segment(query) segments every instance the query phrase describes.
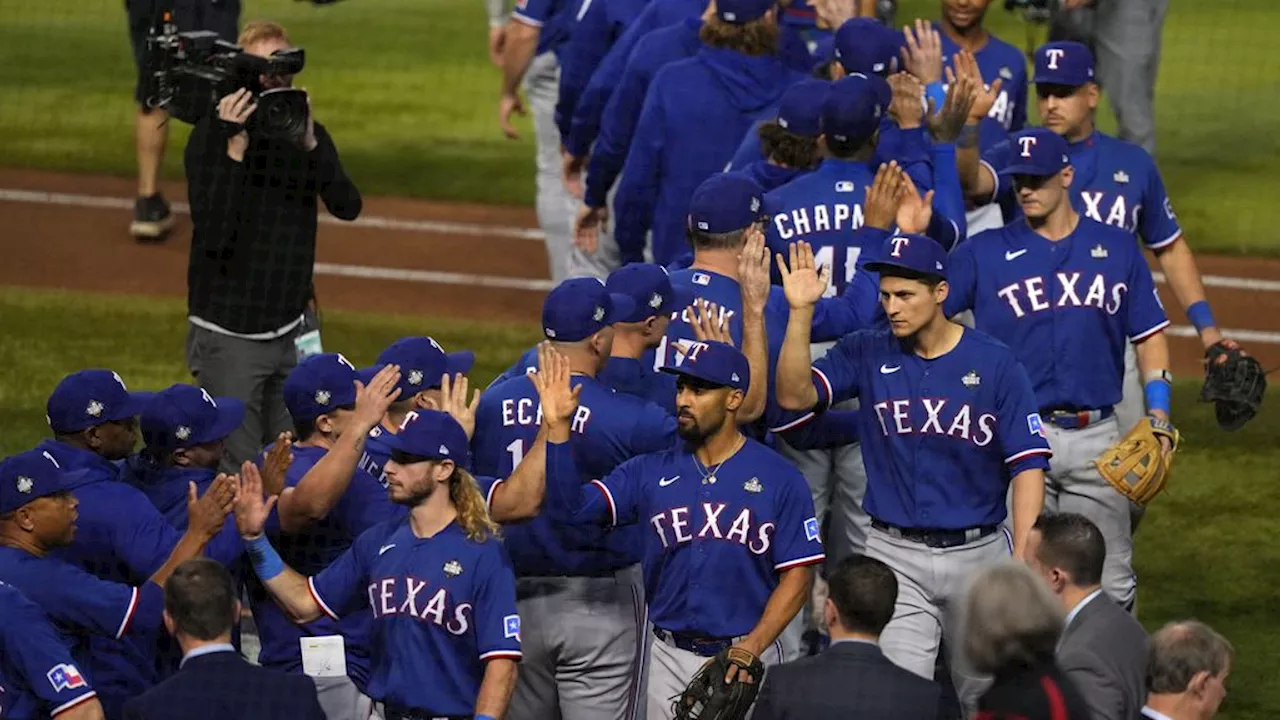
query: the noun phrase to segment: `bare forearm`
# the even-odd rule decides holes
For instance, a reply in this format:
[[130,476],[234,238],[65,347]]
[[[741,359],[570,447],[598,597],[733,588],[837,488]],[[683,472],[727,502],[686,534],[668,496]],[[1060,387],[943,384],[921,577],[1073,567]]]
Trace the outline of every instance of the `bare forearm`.
[[792,568],[783,572],[778,585],[771,594],[759,622],[742,643],[745,648],[758,656],[775,641],[804,605],[809,595],[813,572],[810,566]]
[[520,22],[512,20],[507,24],[507,38],[503,58],[503,68],[502,93],[512,95],[516,93],[520,84],[532,61],[538,41],[540,30]]
[[[1180,237],[1173,243],[1157,252],[1157,260],[1169,286],[1181,307],[1185,309],[1197,302],[1207,300],[1201,277],[1194,256],[1184,238]],[[1203,346],[1207,348],[1223,338],[1217,327],[1210,326],[1198,330]]]
[[289,533],[296,532],[327,516],[348,488],[364,449],[369,430],[356,427],[344,432],[329,452],[307,472],[291,490],[279,497],[278,510],[282,530]]
[[1039,469],[1024,470],[1013,478],[1012,523],[1013,527],[1014,557],[1023,557],[1028,534],[1044,507],[1045,484],[1043,471]]
[[475,715],[485,715],[500,719],[506,715],[517,678],[517,663],[510,659],[496,658],[487,661],[475,708]]
[[754,421],[764,414],[769,387],[767,345],[767,338],[763,314],[752,309],[744,308],[742,352],[748,361],[750,376],[750,383],[742,405],[737,415],[739,424],[746,424]]
[[803,411],[811,408],[819,402],[817,392],[814,387],[811,374],[810,331],[813,318],[813,307],[799,309],[791,308],[785,337],[780,352],[776,373],[777,399],[779,406],[786,410]]
[[539,432],[533,445],[509,477],[502,482],[495,490],[490,511],[491,516],[496,522],[505,523],[533,518],[539,513],[545,497],[546,485],[546,441],[547,431],[545,425]]
[[175,546],[163,565],[149,578],[150,582],[162,587],[175,569],[184,562],[202,554],[206,545],[210,539],[206,534],[188,529]]
[[92,698],[83,702],[53,716],[59,720],[103,720],[105,717],[103,709],[101,704],[97,698]]
[[978,124],[971,123],[966,125],[957,143],[956,162],[962,189],[967,198],[984,203],[988,201],[994,191],[994,179],[982,168],[978,143]]

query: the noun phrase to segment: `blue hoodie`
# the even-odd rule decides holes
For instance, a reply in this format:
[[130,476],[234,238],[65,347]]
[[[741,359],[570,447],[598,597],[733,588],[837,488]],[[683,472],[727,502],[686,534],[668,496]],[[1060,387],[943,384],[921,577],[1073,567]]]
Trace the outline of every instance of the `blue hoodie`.
[[555,111],[555,119],[561,134],[562,142],[568,139],[575,107],[595,71],[607,55],[610,49],[643,10],[649,0],[590,0],[583,9],[573,8],[580,15],[571,35],[559,50],[560,72],[558,99]]
[[617,216],[615,235],[623,264],[643,261],[647,232],[652,229],[654,262],[666,266],[687,248],[685,233],[688,200],[702,180],[724,169],[753,120],[762,112],[776,104],[786,87],[804,77],[788,67],[775,55],[753,57],[729,50],[704,47],[692,58],[673,63],[660,70],[649,88],[614,202]]

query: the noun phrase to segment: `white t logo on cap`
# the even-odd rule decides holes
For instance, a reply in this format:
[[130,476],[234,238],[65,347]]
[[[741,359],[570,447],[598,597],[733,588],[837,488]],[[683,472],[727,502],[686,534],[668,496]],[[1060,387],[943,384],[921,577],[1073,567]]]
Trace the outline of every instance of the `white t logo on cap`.
[[415,411],[409,411],[402,422],[399,427],[399,431],[403,432],[409,424],[418,418],[419,414]]
[[891,252],[891,256],[897,258],[901,258],[901,249],[904,247],[909,246],[910,239],[906,237],[896,237],[891,240],[894,249]]
[[113,371],[111,374],[113,378],[121,387],[125,392],[128,392],[128,389],[125,383],[121,377],[118,373]]
[[1018,138],[1021,148],[1021,157],[1027,158],[1031,158],[1031,150],[1037,143],[1037,138],[1033,136],[1026,136]]
[[215,401],[209,394],[206,389],[201,388],[203,400],[212,406],[216,408],[218,407]]
[[341,364],[346,366],[355,372],[356,369],[352,363],[341,353],[337,353],[337,361]]
[[1059,69],[1058,62],[1061,58],[1065,56],[1065,50],[1057,48],[1051,48],[1046,50],[1046,55],[1048,59],[1048,69],[1055,70]]

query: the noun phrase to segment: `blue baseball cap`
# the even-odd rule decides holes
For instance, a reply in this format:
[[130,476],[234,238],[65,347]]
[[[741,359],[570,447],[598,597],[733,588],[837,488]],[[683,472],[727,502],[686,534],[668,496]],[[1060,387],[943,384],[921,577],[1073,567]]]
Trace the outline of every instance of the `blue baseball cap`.
[[659,265],[648,263],[630,263],[610,273],[606,283],[606,289],[611,294],[624,295],[631,299],[634,307],[629,314],[618,318],[617,322],[641,322],[653,316],[668,315],[686,307],[693,302],[692,292],[685,289],[677,289],[672,286],[667,270]]
[[121,377],[113,371],[104,369],[88,369],[65,376],[57,385],[47,401],[47,421],[53,431],[59,433],[71,433],[108,422],[116,422],[137,416],[153,394],[130,392]]
[[442,375],[466,374],[474,366],[475,356],[473,351],[460,351],[447,354],[436,340],[428,336],[411,336],[398,339],[380,353],[374,365],[360,370],[359,377],[362,383],[368,384],[376,374],[389,364],[400,366],[401,377],[398,387],[401,392],[399,399],[406,399],[423,390],[440,387]]
[[817,137],[821,132],[821,112],[831,83],[817,79],[805,79],[794,84],[784,92],[780,100],[777,121],[780,127],[795,135],[807,137]]
[[309,421],[340,408],[351,408],[356,399],[355,383],[359,378],[356,368],[340,353],[324,353],[306,357],[291,371],[284,382],[283,393],[285,405],[295,422]]
[[904,42],[902,33],[888,28],[871,18],[862,17],[849,19],[839,27],[834,35],[834,58],[840,62],[846,72],[884,76],[897,67],[894,63]]
[[14,511],[39,498],[55,494],[65,490],[62,478],[62,471],[53,459],[36,448],[9,457],[0,462],[0,515]]
[[243,402],[235,398],[225,397],[215,399],[202,388],[186,384],[175,384],[158,393],[145,405],[140,414],[140,427],[145,444],[149,447],[172,449],[188,448],[224,439],[242,424],[246,411]]
[[878,85],[888,85],[883,79],[859,74],[851,74],[831,84],[822,109],[822,129],[824,134],[842,142],[862,143],[870,138],[879,127],[884,113],[887,109]]
[[757,19],[764,15],[768,10],[775,6],[777,0],[716,0],[716,14],[719,19],[725,22],[735,24],[744,24]]
[[707,178],[695,189],[690,201],[688,223],[690,229],[709,234],[725,233],[744,229],[761,219],[761,210],[763,206],[763,190],[753,179],[737,173],[716,173]]
[[898,234],[890,237],[883,245],[878,259],[865,263],[864,268],[873,272],[893,274],[894,270],[904,270],[910,273],[946,279],[948,260],[946,251],[939,243],[923,235],[909,234]]
[[441,411],[422,409],[409,412],[395,435],[386,435],[393,451],[421,458],[438,460],[448,459],[464,469],[469,463],[469,442],[463,428],[453,417]]
[[681,360],[674,364],[664,364],[660,369],[666,373],[696,378],[715,385],[746,391],[750,381],[750,371],[747,359],[739,350],[729,344],[717,342],[695,342],[689,342]]
[[1047,42],[1036,50],[1035,55],[1033,83],[1069,86],[1080,86],[1095,81],[1093,53],[1084,44],[1072,41]]
[[611,293],[602,281],[593,277],[566,279],[548,294],[543,304],[542,315],[544,335],[549,339],[561,342],[575,342],[588,338],[608,326],[632,315],[635,309],[633,300],[627,295]]
[[1011,135],[1009,139],[1012,155],[1012,162],[1000,171],[1000,175],[1028,175],[1040,177],[1046,177],[1054,175],[1070,164],[1067,141],[1061,136],[1043,127],[1037,127],[1020,131]]

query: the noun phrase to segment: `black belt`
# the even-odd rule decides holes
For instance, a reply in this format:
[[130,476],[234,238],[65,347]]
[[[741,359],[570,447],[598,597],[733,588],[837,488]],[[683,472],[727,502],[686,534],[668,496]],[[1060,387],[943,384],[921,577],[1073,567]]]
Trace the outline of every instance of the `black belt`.
[[387,705],[384,709],[385,720],[473,720],[474,715],[445,715],[437,714],[427,711],[404,707]]
[[935,548],[948,548],[962,546],[991,535],[1000,530],[1000,525],[985,525],[962,529],[944,529],[904,528],[888,524],[876,519],[872,518],[872,527],[893,536]]
[[722,638],[683,633],[677,633],[654,627],[653,632],[658,639],[671,646],[705,657],[713,657],[725,649],[731,647],[743,638],[728,637]]

